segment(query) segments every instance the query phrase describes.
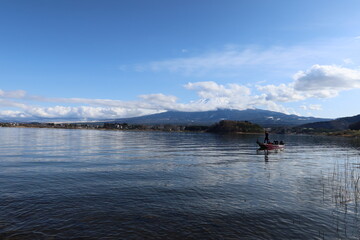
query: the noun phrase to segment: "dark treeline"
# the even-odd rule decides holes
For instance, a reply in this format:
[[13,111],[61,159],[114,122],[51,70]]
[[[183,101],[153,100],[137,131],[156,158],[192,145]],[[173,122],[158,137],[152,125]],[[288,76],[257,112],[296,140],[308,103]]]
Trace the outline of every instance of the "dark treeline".
[[0,123],[0,127],[12,127],[47,128],[77,129],[91,129],[114,130],[135,130],[150,131],[185,132],[183,131],[192,132],[201,132],[224,133],[255,133],[262,132],[263,128],[256,124],[251,123],[247,121],[236,121],[224,120],[210,126],[203,126],[195,125],[187,126],[167,124],[161,125],[143,125],[139,124],[117,123],[40,123],[36,122],[30,123]]
[[211,126],[207,129],[208,132],[221,133],[232,133],[236,132],[247,133],[257,133],[262,132],[265,130],[260,126],[247,121],[237,121],[223,120]]
[[282,134],[298,134],[319,135],[338,136],[351,137],[360,138],[360,129],[355,127],[358,125],[353,124],[355,125],[350,128],[344,129],[340,130],[340,129],[319,128],[313,128],[300,126],[294,127],[276,127],[271,129],[272,134],[273,133]]

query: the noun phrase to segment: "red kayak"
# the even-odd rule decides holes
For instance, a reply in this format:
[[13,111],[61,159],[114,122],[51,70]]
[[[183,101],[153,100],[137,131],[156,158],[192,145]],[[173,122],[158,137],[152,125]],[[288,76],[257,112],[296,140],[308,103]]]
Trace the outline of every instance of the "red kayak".
[[281,142],[280,143],[274,142],[276,143],[262,143],[258,141],[257,142],[258,146],[259,144],[260,150],[274,150],[276,149],[283,150],[285,146],[285,144]]

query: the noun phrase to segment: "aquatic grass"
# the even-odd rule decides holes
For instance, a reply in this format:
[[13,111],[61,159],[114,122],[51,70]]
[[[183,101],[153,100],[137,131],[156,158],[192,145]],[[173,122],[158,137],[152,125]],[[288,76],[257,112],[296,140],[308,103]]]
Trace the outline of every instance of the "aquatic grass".
[[348,232],[348,226],[357,225],[360,223],[360,213],[359,209],[360,205],[360,158],[350,154],[346,156],[341,155],[334,161],[333,166],[329,168],[327,174],[322,174],[321,182],[323,190],[323,203],[327,205],[329,200],[333,204],[334,204],[332,212],[332,219],[336,225],[336,231],[339,235],[345,234],[345,236],[353,234],[360,236],[360,229],[356,228],[354,232]]
[[337,160],[330,175],[329,179],[329,183],[331,191],[333,201],[338,205],[342,205],[348,208],[350,205],[354,206],[354,210],[357,212],[358,208],[360,205],[360,161],[358,157],[355,161],[348,156],[344,159]]

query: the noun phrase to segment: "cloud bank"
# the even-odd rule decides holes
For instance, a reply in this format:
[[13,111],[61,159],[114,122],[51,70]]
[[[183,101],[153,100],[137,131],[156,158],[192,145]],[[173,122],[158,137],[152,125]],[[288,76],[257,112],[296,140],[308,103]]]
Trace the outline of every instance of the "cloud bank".
[[267,100],[278,102],[288,102],[299,101],[311,98],[315,98],[319,99],[324,98],[330,98],[335,97],[342,91],[360,88],[360,71],[339,66],[333,65],[314,65],[309,69],[304,71],[300,71],[293,75],[293,79],[294,81],[288,84],[258,86],[258,90],[265,92]]
[[[138,116],[172,110],[183,111],[205,111],[223,108],[237,109],[260,108],[286,113],[295,113],[295,109],[288,109],[282,104],[290,102],[298,102],[313,98],[319,99],[336,97],[342,91],[360,88],[360,71],[335,65],[314,65],[308,69],[295,73],[291,82],[287,84],[271,85],[257,85],[255,89],[239,84],[232,83],[223,85],[213,81],[191,82],[185,84],[184,88],[197,93],[198,99],[185,103],[181,103],[176,96],[166,95],[161,93],[138,96],[136,101],[125,101],[109,99],[63,98],[51,98],[40,96],[33,96],[22,90],[10,91],[0,90],[0,119],[10,120],[15,119],[40,119],[44,118],[49,120],[56,119],[87,120],[113,119]],[[321,110],[321,105],[314,104],[300,106],[306,110]],[[53,104],[54,106],[48,107],[40,106],[44,104]],[[68,106],[69,104],[78,106]]]
[[333,97],[337,95],[340,91],[347,90],[355,88],[360,88],[360,71],[333,65],[329,66],[314,65],[309,69],[305,71],[300,71],[294,75],[295,82],[294,83],[294,89],[301,92],[305,92],[319,98]]

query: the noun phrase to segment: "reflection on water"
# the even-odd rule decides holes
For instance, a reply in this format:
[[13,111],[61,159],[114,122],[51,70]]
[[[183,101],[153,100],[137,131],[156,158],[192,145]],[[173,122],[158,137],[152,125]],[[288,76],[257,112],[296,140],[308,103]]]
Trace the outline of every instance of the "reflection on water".
[[[351,181],[358,176],[360,157],[358,143],[348,139],[307,136],[280,136],[287,143],[286,150],[277,152],[257,151],[256,139],[263,136],[252,135],[226,136],[208,134],[143,132],[0,128],[0,227],[0,239],[238,239],[359,239],[359,215],[356,200]],[[347,186],[345,195],[341,184]]]

